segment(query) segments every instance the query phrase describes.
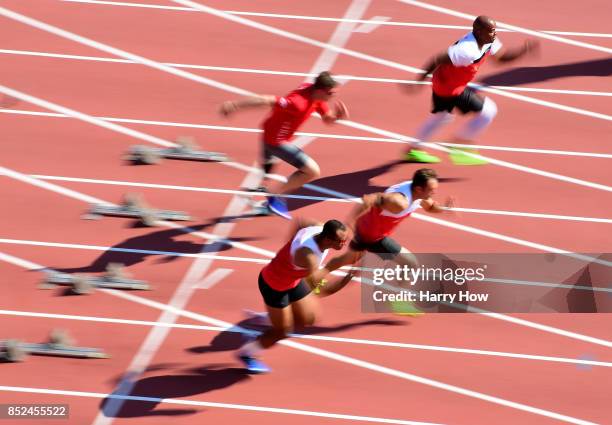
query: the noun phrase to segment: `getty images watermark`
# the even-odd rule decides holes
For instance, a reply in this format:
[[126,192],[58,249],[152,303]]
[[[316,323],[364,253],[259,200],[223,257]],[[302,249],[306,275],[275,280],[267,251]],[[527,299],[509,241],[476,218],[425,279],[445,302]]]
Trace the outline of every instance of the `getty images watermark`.
[[398,264],[397,257],[367,253],[364,257],[361,265],[361,303],[363,312],[397,312],[397,308],[427,312],[482,312],[515,313],[529,312],[550,313],[576,312],[583,313],[612,312],[612,254],[428,254],[411,254]]
[[[384,268],[372,268],[372,282],[375,286],[379,286],[392,284],[399,287],[414,286],[419,282],[425,282],[450,283],[461,286],[473,281],[481,282],[485,280],[485,272],[487,268],[486,264],[480,267],[472,268],[455,268],[427,267],[422,265],[418,267],[411,267],[407,265]],[[473,302],[477,301],[486,302],[489,297],[490,293],[473,293],[468,290],[464,290],[453,293],[447,293],[431,290],[420,290],[416,291],[404,289],[397,292],[390,292],[380,289],[373,292],[373,300],[377,302],[395,302],[400,301],[417,302],[446,302],[450,303],[461,302]]]

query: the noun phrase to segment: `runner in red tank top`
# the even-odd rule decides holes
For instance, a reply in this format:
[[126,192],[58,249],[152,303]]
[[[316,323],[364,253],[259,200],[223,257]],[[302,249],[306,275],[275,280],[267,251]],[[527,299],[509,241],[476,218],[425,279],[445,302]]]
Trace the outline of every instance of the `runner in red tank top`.
[[[240,101],[228,101],[223,103],[221,107],[221,113],[227,116],[241,109],[269,106],[273,110],[263,123],[262,164],[265,180],[272,171],[275,157],[288,163],[297,169],[274,193],[279,194],[287,194],[302,187],[305,183],[319,177],[320,171],[318,164],[297,146],[289,143],[298,129],[314,112],[318,113],[326,124],[330,124],[340,119],[348,118],[348,111],[343,102],[337,101],[331,110],[327,103],[336,93],[338,83],[334,80],[329,72],[322,72],[313,83],[305,83],[287,95],[282,97],[267,95],[254,96]],[[288,219],[292,218],[282,197],[273,196],[268,199],[267,210]],[[263,185],[255,190],[268,191]]]
[[268,367],[256,358],[257,353],[272,346],[292,332],[294,325],[299,327],[312,325],[315,319],[316,301],[310,294],[313,288],[323,296],[330,295],[345,286],[354,276],[350,273],[332,284],[322,286],[322,277],[328,273],[327,266],[321,266],[328,249],[341,250],[348,239],[348,230],[345,225],[336,220],[330,220],[322,226],[318,223],[310,222],[302,222],[292,234],[290,239],[270,262],[262,270],[259,276],[259,289],[266,305],[271,327],[254,341],[248,343],[238,353],[240,360],[244,362],[248,370],[253,373],[263,373],[269,371]]
[[[505,50],[496,35],[496,22],[487,16],[478,16],[474,22],[472,31],[449,47],[447,51],[435,56],[425,67],[425,71],[418,81],[423,82],[432,72],[432,98],[433,104],[432,115],[416,133],[417,140],[405,154],[405,160],[410,162],[433,163],[440,162],[438,158],[421,150],[423,142],[427,142],[436,130],[452,120],[452,112],[457,107],[463,114],[472,113],[477,114],[455,135],[454,142],[462,144],[470,143],[491,123],[497,112],[496,104],[488,97],[483,98],[468,85],[475,77],[482,64],[490,57],[498,62],[511,62],[536,49],[538,43],[528,39],[521,48]],[[451,149],[450,159],[457,165],[475,165],[487,163],[483,158],[472,156],[478,152],[473,149]],[[409,93],[417,91],[422,85],[402,85],[405,92]]]
[[344,266],[358,262],[367,251],[378,255],[385,260],[391,260],[400,265],[406,265],[411,268],[417,266],[416,258],[409,251],[390,237],[396,227],[416,210],[421,208],[430,213],[440,213],[453,206],[453,201],[450,197],[443,207],[432,199],[438,186],[438,178],[436,172],[431,169],[420,169],[415,172],[411,181],[407,181],[390,187],[385,192],[369,194],[362,197],[362,203],[353,212],[352,227],[354,231],[354,237],[346,253],[329,261],[324,269],[330,272]]

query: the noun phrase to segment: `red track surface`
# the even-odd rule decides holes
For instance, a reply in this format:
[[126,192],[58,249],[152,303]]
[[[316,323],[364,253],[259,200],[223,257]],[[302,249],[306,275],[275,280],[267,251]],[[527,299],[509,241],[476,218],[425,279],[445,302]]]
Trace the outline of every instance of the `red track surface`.
[[[298,340],[302,343],[388,368],[593,423],[612,423],[609,395],[612,353],[606,346],[479,315],[430,314],[414,319],[360,313],[360,290],[356,285],[322,301],[323,313],[315,335],[606,361],[608,367],[319,340]],[[275,373],[252,377],[242,374],[232,352],[241,343],[236,333],[197,329],[173,329],[163,336],[129,395],[209,402],[448,424],[548,424],[558,420],[279,345],[265,354]],[[4,310],[148,321],[160,320],[160,309],[100,292],[90,296],[72,297],[36,289],[41,273],[1,262],[0,336],[42,341],[52,327],[68,328],[82,346],[103,347],[113,358],[92,361],[31,357],[25,363],[0,364],[0,403],[70,403],[70,424],[94,424],[105,395],[113,393],[153,328],[145,325],[14,316]],[[122,219],[80,220],[87,203],[6,177],[2,178],[3,219],[0,223],[0,251],[47,267],[100,273],[106,261],[124,261],[133,275],[153,283],[155,291],[134,294],[146,300],[169,304],[195,261],[192,257],[104,252],[107,247],[199,254],[205,239],[168,228],[137,228]],[[40,0],[2,0],[0,6],[158,62],[308,72],[321,49],[201,13]],[[215,113],[220,102],[236,95],[140,65],[1,54],[3,85],[90,115],[144,120],[254,128],[263,116],[258,111],[239,114],[228,122]],[[119,158],[136,139],[73,119],[1,113],[2,166],[26,174],[238,190],[246,172],[223,165],[166,161],[160,166],[128,167]],[[612,205],[609,192],[497,166],[460,168],[446,161],[436,167],[440,175],[457,179],[441,185],[438,197],[455,196],[462,207],[605,218]],[[501,113],[481,141],[482,145],[609,153],[609,121],[493,95]],[[397,157],[400,144],[319,138],[305,148],[320,164],[324,176],[314,184],[354,195],[408,178],[418,166],[403,164],[384,172],[374,170]],[[444,220],[574,252],[610,252],[610,224],[465,213]],[[106,422],[115,424],[276,423],[304,424],[349,422],[345,419],[190,404],[126,401],[118,415]],[[353,121],[411,136],[427,114],[428,89],[413,97],[401,96],[393,83],[350,81],[340,95],[350,107]],[[542,30],[607,32],[610,10],[607,1],[560,4],[551,2],[488,2],[486,12],[507,23]],[[211,289],[195,289],[183,308],[230,324],[242,322],[242,308],[262,309],[255,283],[260,263],[213,260],[207,274],[223,268],[233,271]],[[191,227],[214,234],[233,195],[55,180],[56,185],[111,202],[137,188],[153,206],[189,211],[196,218]],[[462,30],[381,26],[369,34],[353,33],[346,48],[418,68],[432,54],[461,34]],[[397,239],[415,252],[542,252],[535,249],[411,218],[397,231]],[[599,184],[610,184],[610,159],[483,150],[490,157]],[[257,134],[142,124],[124,125],[170,141],[180,134],[193,134],[207,149],[227,152],[235,162],[251,166],[258,154]],[[3,17],[0,29],[3,49],[105,57],[110,55]],[[342,17],[351,1],[287,2],[201,1],[211,7],[241,11]],[[609,314],[519,314],[514,317],[609,341],[612,337]],[[270,217],[235,221],[230,238],[264,250],[276,251],[285,240],[287,225],[283,219]],[[193,73],[258,93],[284,93],[304,80],[300,77],[189,69]],[[363,17],[388,16],[398,22],[467,25],[469,21],[389,0],[375,0]],[[548,67],[607,58],[604,53],[542,39],[542,56],[516,66]],[[524,87],[612,92],[610,78],[576,74],[523,83]],[[250,19],[321,41],[328,41],[338,23],[259,17]],[[414,74],[342,55],[333,66],[334,72],[372,77],[414,79]],[[530,97],[603,114],[612,113],[609,97],[543,93],[520,93]],[[352,205],[346,202],[294,202],[294,214],[322,219],[346,217]],[[303,131],[373,137],[379,136],[342,126],[327,127],[312,119]],[[98,250],[5,243],[4,239],[98,246]],[[264,255],[225,245],[218,255],[266,260]],[[439,1],[435,4],[477,14],[479,3]],[[4,98],[5,107],[27,111],[46,111],[37,106]],[[522,42],[523,34],[499,33],[507,46]],[[611,38],[574,37],[578,40],[609,47]],[[512,69],[486,65],[482,79]],[[178,317],[178,324],[214,325],[195,318]],[[138,3],[177,5],[171,2],[142,0]],[[34,389],[59,391],[55,394],[36,394]],[[287,175],[291,169],[281,165],[278,174]],[[6,391],[7,387],[24,387],[24,392]],[[549,13],[562,5],[563,13]]]

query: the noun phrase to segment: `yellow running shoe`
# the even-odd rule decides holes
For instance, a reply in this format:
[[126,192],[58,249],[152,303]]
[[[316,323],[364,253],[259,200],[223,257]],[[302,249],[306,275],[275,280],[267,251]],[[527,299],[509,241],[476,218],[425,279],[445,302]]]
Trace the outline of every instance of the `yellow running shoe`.
[[481,158],[477,158],[469,154],[478,155],[480,154],[476,149],[470,148],[452,148],[449,154],[451,161],[456,165],[484,165],[488,163],[487,161]]
[[406,301],[390,301],[389,303],[393,313],[399,315],[403,315],[413,317],[418,317],[424,315],[425,313],[419,310],[413,303]]

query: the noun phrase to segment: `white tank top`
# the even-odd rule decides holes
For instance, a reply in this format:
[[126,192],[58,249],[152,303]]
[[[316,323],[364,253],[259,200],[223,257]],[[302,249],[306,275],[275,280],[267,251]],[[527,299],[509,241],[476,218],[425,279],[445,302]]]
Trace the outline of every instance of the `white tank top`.
[[323,228],[322,226],[311,226],[300,229],[293,238],[290,248],[290,253],[293,265],[297,269],[303,269],[300,267],[296,266],[293,262],[294,255],[297,250],[304,247],[309,248],[319,260],[319,266],[321,266],[328,252],[328,250],[321,251],[314,238],[314,236],[322,232]]

